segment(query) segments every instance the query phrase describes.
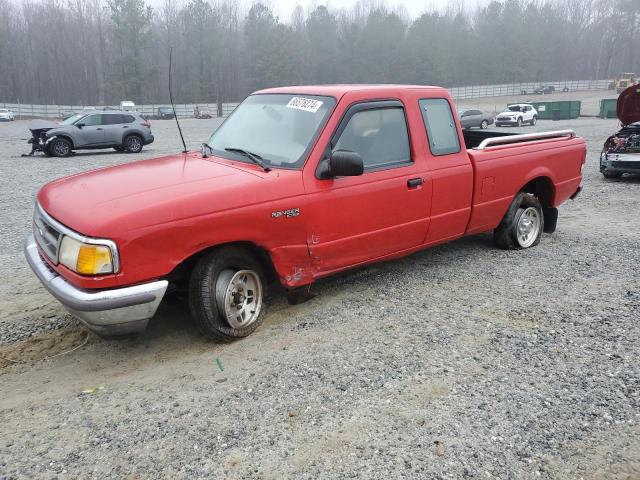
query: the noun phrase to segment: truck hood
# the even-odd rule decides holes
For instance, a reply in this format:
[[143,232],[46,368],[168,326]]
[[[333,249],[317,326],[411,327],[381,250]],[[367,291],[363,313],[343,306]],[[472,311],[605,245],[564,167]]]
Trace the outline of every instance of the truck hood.
[[617,115],[623,126],[629,125],[640,121],[640,85],[633,85],[622,92],[619,96],[617,103]]
[[273,187],[279,177],[300,177],[300,171],[274,169],[268,173],[251,164],[243,164],[213,157],[203,158],[198,152],[135,162],[87,172],[57,180],[44,186],[38,194],[38,202],[50,215],[68,227],[84,235],[111,238],[115,238],[125,230],[129,232],[151,226],[266,201],[276,195],[279,189]]

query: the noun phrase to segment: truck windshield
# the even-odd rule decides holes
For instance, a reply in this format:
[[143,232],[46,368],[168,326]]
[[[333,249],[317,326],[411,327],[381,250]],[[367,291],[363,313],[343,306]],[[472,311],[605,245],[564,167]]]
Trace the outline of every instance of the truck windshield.
[[256,94],[249,97],[236,108],[233,113],[213,134],[207,143],[215,156],[241,161],[249,160],[237,151],[241,150],[251,152],[260,158],[265,165],[272,167],[297,168],[301,166],[336,102],[333,97],[306,95],[278,94]]

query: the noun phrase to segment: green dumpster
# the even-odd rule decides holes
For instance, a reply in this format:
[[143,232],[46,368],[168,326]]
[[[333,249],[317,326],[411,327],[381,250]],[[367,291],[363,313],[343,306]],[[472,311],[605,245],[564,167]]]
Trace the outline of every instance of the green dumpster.
[[600,109],[599,118],[617,118],[617,98],[611,98],[607,99],[601,99],[600,104]]
[[538,113],[538,119],[548,119],[557,120],[574,119],[580,117],[581,107],[581,101],[548,101],[546,102],[532,102],[532,104]]

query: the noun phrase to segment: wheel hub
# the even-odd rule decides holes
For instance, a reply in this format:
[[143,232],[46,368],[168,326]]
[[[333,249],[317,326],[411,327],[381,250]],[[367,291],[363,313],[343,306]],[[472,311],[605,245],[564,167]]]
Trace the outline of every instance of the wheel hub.
[[219,310],[229,325],[233,328],[243,328],[248,326],[254,322],[259,316],[262,306],[262,301],[263,293],[261,280],[259,276],[256,272],[249,270],[242,270],[238,271],[230,270],[224,270],[220,274],[216,283],[216,298]]
[[516,237],[520,246],[524,248],[531,246],[537,238],[541,227],[541,219],[538,210],[532,207],[529,207],[525,209],[521,209],[516,224]]

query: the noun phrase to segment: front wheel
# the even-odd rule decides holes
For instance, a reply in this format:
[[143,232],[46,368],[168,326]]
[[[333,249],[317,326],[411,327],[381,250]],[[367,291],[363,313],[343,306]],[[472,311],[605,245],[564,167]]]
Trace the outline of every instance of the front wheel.
[[52,141],[48,147],[50,153],[57,157],[69,157],[72,152],[72,146],[71,142],[63,138],[57,138]]
[[544,228],[544,216],[542,206],[538,198],[534,195],[529,193],[521,192],[516,196],[500,224],[494,231],[494,241],[498,247],[507,250],[513,250],[529,248],[537,245],[540,241]]
[[266,314],[266,307],[264,302],[266,283],[264,272],[260,264],[249,251],[236,247],[224,247],[206,254],[196,265],[191,275],[189,287],[189,304],[192,315],[198,328],[205,336],[218,341],[228,341],[248,336],[263,322]]
[[482,130],[483,129],[487,129],[489,125],[487,120],[483,120],[480,126]]
[[130,135],[125,139],[124,144],[124,150],[129,153],[138,153],[142,150],[143,146],[143,142],[141,137],[137,135]]
[[518,117],[517,122],[517,127],[521,127],[522,125],[522,117]]

